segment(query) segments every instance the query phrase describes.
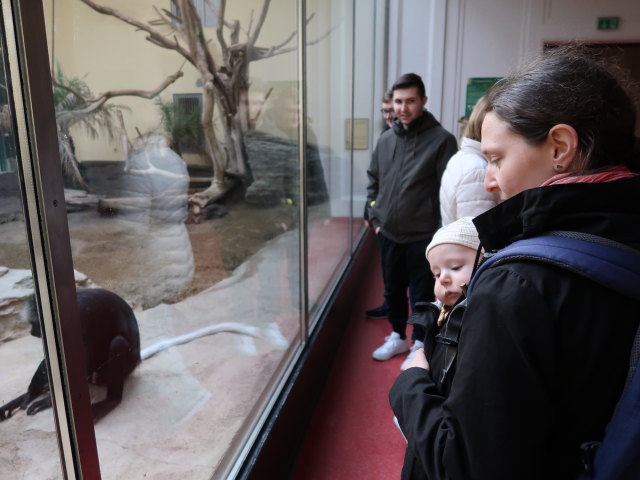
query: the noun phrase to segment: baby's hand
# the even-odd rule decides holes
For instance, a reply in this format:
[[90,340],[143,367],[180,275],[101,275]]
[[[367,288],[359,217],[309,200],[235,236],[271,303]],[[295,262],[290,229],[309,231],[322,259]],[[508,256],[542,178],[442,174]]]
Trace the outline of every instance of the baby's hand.
[[411,361],[407,366],[405,370],[413,367],[417,367],[429,370],[430,368],[429,364],[427,360],[423,349],[422,348],[415,351],[414,357]]

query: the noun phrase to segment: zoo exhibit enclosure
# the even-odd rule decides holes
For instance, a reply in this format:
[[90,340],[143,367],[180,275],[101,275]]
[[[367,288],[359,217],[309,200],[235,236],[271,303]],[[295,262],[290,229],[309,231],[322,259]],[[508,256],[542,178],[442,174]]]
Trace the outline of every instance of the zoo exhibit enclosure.
[[[0,363],[3,367],[0,406],[24,392],[45,350],[51,375],[54,408],[30,415],[19,409],[3,420],[2,473],[25,478],[91,478],[150,477],[229,478],[238,474],[305,347],[305,343],[318,325],[363,233],[357,197],[363,194],[371,143],[352,151],[345,122],[354,117],[376,119],[371,101],[382,87],[369,79],[383,77],[372,59],[356,64],[352,53],[358,44],[379,45],[374,35],[380,10],[362,2],[281,0],[268,2],[211,2],[176,0],[152,6],[118,0],[44,0],[41,11],[22,0],[2,3],[4,33],[3,132],[0,287],[6,307],[1,321]],[[75,287],[102,287],[118,294],[134,309],[142,347],[218,324],[223,331],[170,348],[142,361],[126,379],[121,404],[94,425],[87,393],[94,403],[105,395],[104,388],[87,387],[83,345],[75,299]],[[46,341],[31,337],[20,315],[25,298],[35,291],[39,298]],[[200,27],[206,40],[199,48],[188,40]],[[53,68],[53,85],[49,84],[50,64]]]

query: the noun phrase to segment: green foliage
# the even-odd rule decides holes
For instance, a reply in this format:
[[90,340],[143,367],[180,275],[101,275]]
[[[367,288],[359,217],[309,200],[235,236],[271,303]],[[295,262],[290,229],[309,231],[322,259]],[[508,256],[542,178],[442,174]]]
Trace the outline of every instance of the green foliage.
[[100,131],[107,133],[110,139],[114,139],[117,130],[115,121],[118,113],[128,108],[121,105],[102,103],[96,99],[84,79],[76,77],[69,78],[63,72],[59,65],[57,65],[53,88],[53,98],[56,121],[58,129],[59,153],[64,174],[77,185],[87,188],[78,167],[78,163],[70,130],[75,125],[79,125],[84,128],[91,138],[97,138]]
[[171,101],[164,102],[159,97],[155,103],[159,107],[161,114],[161,123],[170,140],[170,148],[179,154],[183,152],[190,152],[197,153],[202,152],[203,138],[203,129],[200,116],[201,114],[200,109],[194,109],[190,111],[186,111]]
[[58,128],[67,135],[72,126],[79,124],[87,131],[91,138],[97,138],[101,130],[106,132],[111,140],[115,137],[116,127],[116,115],[120,111],[129,109],[125,106],[104,103],[96,107],[95,97],[84,79],[76,77],[67,77],[58,64],[56,71],[53,93],[54,106]]

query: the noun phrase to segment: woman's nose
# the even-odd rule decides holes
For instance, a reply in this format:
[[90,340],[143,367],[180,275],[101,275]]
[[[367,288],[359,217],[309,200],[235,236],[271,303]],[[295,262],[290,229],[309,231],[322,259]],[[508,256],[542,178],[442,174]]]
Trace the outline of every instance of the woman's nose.
[[485,174],[483,185],[486,191],[493,193],[500,191],[498,185],[492,171],[492,167],[488,164]]

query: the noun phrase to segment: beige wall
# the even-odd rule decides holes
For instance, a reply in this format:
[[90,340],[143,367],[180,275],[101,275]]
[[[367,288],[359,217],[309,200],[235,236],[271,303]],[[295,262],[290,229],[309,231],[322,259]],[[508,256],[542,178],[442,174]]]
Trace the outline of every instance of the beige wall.
[[[147,34],[117,19],[97,13],[78,0],[44,0],[44,8],[48,29],[49,50],[55,64],[59,64],[66,75],[84,78],[95,95],[103,92],[124,89],[153,90],[169,75],[175,72],[183,65],[184,76],[160,94],[164,100],[171,100],[173,93],[200,93],[201,89],[196,84],[200,74],[177,53],[155,46],[145,39]],[[272,4],[258,43],[267,47],[280,42],[296,29],[296,17],[295,0],[275,0]],[[160,128],[159,111],[153,100],[131,97],[119,97],[109,101],[115,104],[125,105],[131,109],[123,115],[129,138],[137,137],[136,128],[143,133]],[[109,160],[124,160],[120,140],[110,141],[105,134],[95,141],[77,128],[73,133],[78,158],[82,161]],[[281,56],[253,63],[250,74],[266,81],[296,80],[295,51]],[[158,17],[150,2],[132,2],[128,0],[102,0],[102,4],[115,8],[140,21],[148,22]],[[254,10],[254,18],[263,1],[232,1],[228,4],[226,19],[231,20],[239,19],[245,29]],[[159,0],[154,4],[159,8],[168,8],[169,2]],[[215,30],[209,27],[207,35],[215,39]],[[215,56],[219,54],[213,41]]]

